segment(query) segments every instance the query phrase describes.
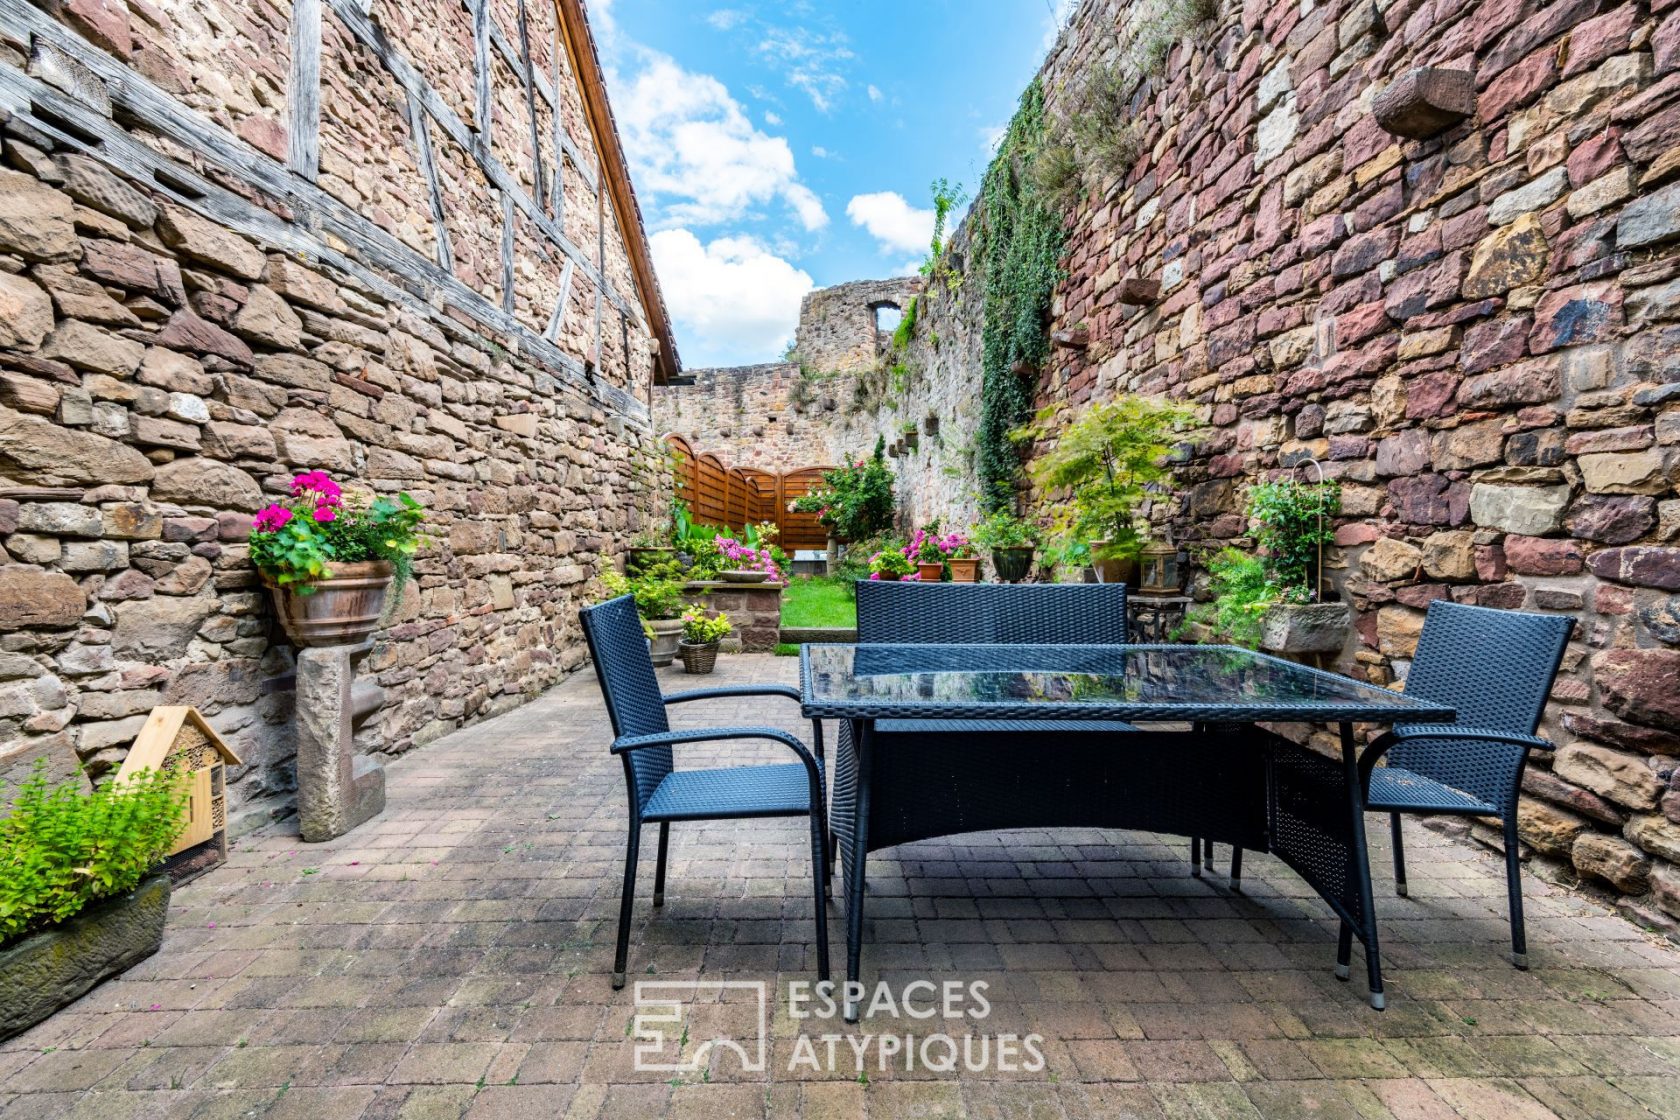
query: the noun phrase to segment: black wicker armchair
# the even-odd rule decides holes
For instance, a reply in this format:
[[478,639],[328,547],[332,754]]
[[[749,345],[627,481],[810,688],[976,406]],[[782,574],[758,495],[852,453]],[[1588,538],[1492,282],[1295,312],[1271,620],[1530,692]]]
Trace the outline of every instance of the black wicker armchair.
[[[610,749],[623,759],[629,802],[627,846],[612,985],[621,989],[625,983],[630,925],[642,824],[659,823],[653,905],[662,907],[670,823],[674,821],[805,816],[810,818],[819,980],[830,979],[826,909],[828,854],[820,723],[814,723],[815,755],[795,736],[771,727],[740,727],[671,731],[666,705],[714,698],[771,695],[800,700],[798,689],[776,685],[717,688],[662,695],[632,598],[623,596],[579,612],[615,737]],[[763,739],[784,745],[797,756],[797,763],[688,770],[674,769],[672,745],[732,739]]]
[[[1440,600],[1431,603],[1413,663],[1405,682],[1405,693],[1456,707],[1459,722],[1447,725],[1398,725],[1372,742],[1360,761],[1368,810],[1390,812],[1397,894],[1407,893],[1400,815],[1407,812],[1497,817],[1503,825],[1513,962],[1519,970],[1527,967],[1518,852],[1517,807],[1523,772],[1530,750],[1552,746],[1534,735],[1575,622],[1572,618],[1469,606]],[[1386,756],[1387,766],[1374,766]]]

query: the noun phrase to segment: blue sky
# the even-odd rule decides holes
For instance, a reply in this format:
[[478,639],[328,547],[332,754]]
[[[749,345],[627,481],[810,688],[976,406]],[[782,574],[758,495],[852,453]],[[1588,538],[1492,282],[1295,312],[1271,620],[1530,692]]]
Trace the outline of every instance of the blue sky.
[[941,175],[973,191],[998,135],[1053,38],[1067,0],[834,0],[828,3],[727,0],[594,0],[588,5],[683,363],[691,368],[775,360],[792,336],[801,297],[814,286],[908,273],[924,255],[932,221],[929,184]]

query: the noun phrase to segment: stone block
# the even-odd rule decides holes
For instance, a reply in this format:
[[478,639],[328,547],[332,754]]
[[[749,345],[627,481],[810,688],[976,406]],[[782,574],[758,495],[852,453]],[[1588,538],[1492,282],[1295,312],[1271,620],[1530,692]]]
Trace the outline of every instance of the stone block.
[[1424,573],[1430,578],[1458,582],[1471,581],[1478,578],[1475,550],[1475,533],[1469,529],[1432,533],[1423,543],[1421,560]]
[[1593,573],[1601,578],[1632,585],[1673,591],[1680,590],[1680,547],[1634,546],[1605,549],[1593,554],[1588,562]]
[[1378,124],[1389,133],[1414,139],[1427,139],[1447,130],[1476,113],[1475,81],[1468,71],[1433,67],[1418,67],[1406,71],[1373,97],[1372,112]]
[[163,243],[189,259],[201,262],[242,280],[256,280],[261,276],[268,258],[245,238],[182,207],[166,206],[156,226]]
[[1630,818],[1623,831],[1624,837],[1646,852],[1680,864],[1680,826],[1659,814],[1642,814]]
[[1568,857],[1577,839],[1591,828],[1588,821],[1547,802],[1524,796],[1518,802],[1518,833],[1521,840],[1542,853]]
[[1585,833],[1576,840],[1571,850],[1571,860],[1576,870],[1583,875],[1605,881],[1624,894],[1637,895],[1646,893],[1650,885],[1651,861],[1625,840],[1596,833]]
[[49,261],[74,259],[80,249],[74,223],[74,203],[68,195],[43,184],[30,175],[0,168],[0,251],[15,253],[27,260]]
[[0,272],[0,348],[32,350],[39,346],[53,328],[54,318],[52,303],[47,292],[24,276]]
[[1611,649],[1593,655],[1592,664],[1601,702],[1611,711],[1635,723],[1671,731],[1680,731],[1680,649]]
[[1575,742],[1562,747],[1554,757],[1553,770],[1557,776],[1600,795],[1617,804],[1639,811],[1655,810],[1665,786],[1642,756],[1584,742]]
[[352,737],[354,671],[352,646],[306,648],[298,652],[296,683],[298,818],[300,838],[309,843],[324,842],[345,834],[384,810],[384,771],[373,757],[356,755]]
[[1616,228],[1616,243],[1622,250],[1658,244],[1680,238],[1680,181],[1629,203],[1620,213]]
[[1571,488],[1566,484],[1546,486],[1495,485],[1478,483],[1472,486],[1470,496],[1470,516],[1475,525],[1527,536],[1539,536],[1554,532],[1560,527],[1563,513],[1569,503]]
[[74,580],[65,574],[19,565],[0,566],[0,631],[34,628],[64,628],[74,626],[80,621],[87,605],[86,596]]
[[1423,560],[1423,551],[1405,541],[1392,538],[1384,538],[1375,542],[1360,558],[1360,569],[1374,581],[1387,583],[1415,578]]
[[1415,655],[1417,644],[1420,638],[1425,616],[1422,612],[1404,607],[1390,605],[1379,608],[1377,615],[1377,641],[1379,652],[1390,658],[1410,659]]
[[1653,448],[1637,452],[1581,454],[1577,460],[1586,490],[1594,494],[1636,494],[1653,495],[1672,491],[1673,484],[1668,475],[1662,453]]
[[261,489],[250,476],[237,468],[213,459],[196,457],[175,460],[158,469],[153,483],[152,496],[156,501],[171,502],[190,508],[230,509],[250,512],[260,508],[265,502]]

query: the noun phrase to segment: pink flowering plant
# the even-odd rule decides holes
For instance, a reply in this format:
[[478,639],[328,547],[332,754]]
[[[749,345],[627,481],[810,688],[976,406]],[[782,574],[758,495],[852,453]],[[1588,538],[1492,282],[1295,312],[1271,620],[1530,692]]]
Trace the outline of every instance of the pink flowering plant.
[[938,523],[934,521],[931,525],[916,529],[904,550],[906,557],[920,563],[943,563],[953,556],[971,556],[973,552],[970,543],[964,535],[959,532],[941,533]]
[[344,491],[326,472],[312,469],[293,477],[289,499],[266,506],[254,518],[249,552],[256,567],[270,582],[308,595],[317,581],[332,577],[331,564],[386,561],[393,565],[396,575],[393,590],[398,592],[410,574],[412,559],[423,539],[419,531],[425,508],[405,492],[391,497]]
[[773,553],[773,546],[764,545],[756,549],[727,536],[717,536],[715,540],[715,546],[728,570],[745,571],[764,571],[771,583],[786,583],[785,577]]

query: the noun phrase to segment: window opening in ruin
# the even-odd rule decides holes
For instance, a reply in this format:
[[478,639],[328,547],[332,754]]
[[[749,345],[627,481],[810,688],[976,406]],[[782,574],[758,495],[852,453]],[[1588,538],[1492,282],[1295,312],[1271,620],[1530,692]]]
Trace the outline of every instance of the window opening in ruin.
[[890,349],[891,340],[903,317],[902,307],[890,301],[881,301],[868,305],[874,318],[877,337],[877,351],[883,353]]

